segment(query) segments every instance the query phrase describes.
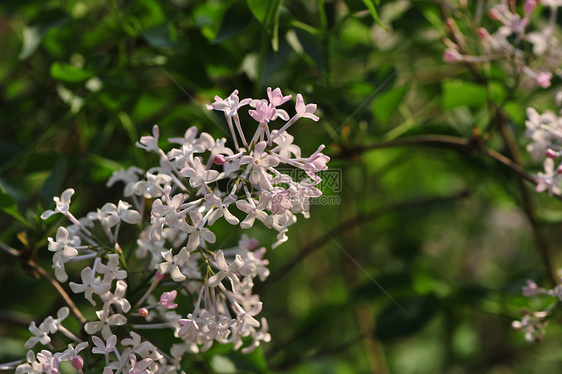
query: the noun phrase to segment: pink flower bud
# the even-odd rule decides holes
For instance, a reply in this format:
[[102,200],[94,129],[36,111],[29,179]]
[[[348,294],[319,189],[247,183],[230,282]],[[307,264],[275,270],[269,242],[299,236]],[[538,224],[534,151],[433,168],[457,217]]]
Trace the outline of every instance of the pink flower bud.
[[148,309],[146,308],[140,308],[139,311],[139,315],[143,317],[149,316],[148,315]]
[[174,309],[178,306],[177,304],[173,302],[177,296],[177,291],[174,290],[169,292],[165,292],[161,295],[160,302],[161,305],[170,309]]
[[155,276],[155,279],[159,281],[163,279],[164,278],[164,274],[160,273],[157,269]]
[[249,240],[248,249],[250,250],[254,250],[259,244],[258,240],[254,238],[252,238]]
[[223,165],[225,163],[226,159],[224,155],[220,154],[216,155],[215,155],[213,159],[213,162],[218,165]]
[[484,41],[488,39],[490,36],[489,32],[484,28],[479,28],[477,33],[479,38]]
[[549,148],[545,151],[545,155],[548,159],[549,158],[553,159],[559,156],[559,153]]
[[447,49],[446,49],[443,55],[443,60],[448,63],[455,63],[461,61],[462,61],[463,57],[462,56],[457,50],[451,48]]
[[72,366],[78,371],[79,371],[83,368],[84,364],[84,361],[81,356],[75,356],[72,360]]
[[501,15],[501,14],[497,9],[493,8],[489,11],[489,16],[492,20],[496,20],[500,19]]
[[562,165],[558,166],[557,171],[556,169],[557,173],[558,174],[562,174]]
[[538,73],[535,79],[536,79],[537,84],[543,88],[548,88],[551,84],[551,82],[552,74],[548,72],[541,72],[539,73]]
[[445,23],[448,29],[454,32],[457,29],[455,21],[451,18],[447,18],[445,21]]
[[535,0],[526,0],[524,4],[524,11],[526,15],[530,14],[535,10],[537,3]]

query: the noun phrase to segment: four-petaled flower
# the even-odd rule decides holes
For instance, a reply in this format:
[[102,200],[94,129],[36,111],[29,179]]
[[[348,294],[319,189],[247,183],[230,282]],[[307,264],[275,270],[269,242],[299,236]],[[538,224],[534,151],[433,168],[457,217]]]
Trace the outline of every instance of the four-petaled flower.
[[210,287],[216,287],[225,277],[229,279],[231,283],[233,292],[237,292],[240,284],[240,282],[236,274],[244,264],[242,258],[237,254],[234,261],[229,265],[226,261],[222,250],[218,250],[216,254],[215,265],[219,270],[218,272],[209,278],[207,282]]
[[56,278],[61,282],[65,282],[68,278],[65,269],[64,264],[78,255],[78,251],[75,247],[80,244],[80,238],[76,236],[71,237],[67,229],[62,226],[58,228],[56,236],[56,241],[49,237],[48,240],[49,241],[48,250],[54,252],[53,259],[53,266],[55,269]]
[[75,293],[84,293],[87,300],[91,302],[91,304],[95,306],[96,304],[92,297],[94,293],[101,295],[106,293],[110,290],[111,284],[109,283],[102,283],[99,277],[95,277],[95,272],[89,267],[87,267],[82,270],[81,274],[82,284],[79,284],[74,282],[70,282],[70,286],[71,290]]
[[183,247],[177,255],[173,256],[172,249],[168,251],[160,253],[166,262],[158,264],[157,268],[160,273],[164,274],[169,272],[171,275],[173,280],[177,282],[181,282],[185,280],[186,276],[180,270],[179,266],[183,264],[188,260],[190,255],[187,248]]
[[40,216],[44,220],[57,213],[61,213],[65,215],[68,213],[71,200],[71,196],[75,193],[74,189],[70,188],[62,193],[60,198],[55,196],[53,199],[56,204],[55,210],[47,210]]

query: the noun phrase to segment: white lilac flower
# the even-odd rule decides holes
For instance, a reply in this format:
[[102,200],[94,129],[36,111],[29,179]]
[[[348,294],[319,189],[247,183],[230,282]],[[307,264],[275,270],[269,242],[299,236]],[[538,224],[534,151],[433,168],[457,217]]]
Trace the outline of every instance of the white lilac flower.
[[51,352],[46,350],[42,350],[41,352],[37,353],[37,358],[41,364],[44,372],[50,374],[59,374],[59,369],[60,359],[54,356]]
[[170,274],[175,282],[181,282],[185,280],[186,276],[180,270],[179,266],[188,261],[190,255],[187,248],[183,247],[177,255],[173,256],[172,249],[161,254],[165,261],[165,262],[158,264],[157,269],[162,274],[170,273]]
[[43,368],[41,362],[36,361],[35,353],[31,350],[29,350],[26,355],[26,359],[27,363],[21,364],[16,367],[16,374],[39,374],[43,373]]
[[180,149],[175,148],[168,153],[168,157],[170,161],[174,161],[175,167],[180,170],[187,166],[193,162],[193,153],[203,153],[205,150],[205,146],[201,144],[183,144]]
[[102,225],[109,228],[113,227],[121,221],[131,224],[137,224],[141,222],[141,217],[139,213],[134,210],[130,210],[131,206],[129,203],[120,200],[117,207],[112,203],[107,203],[103,206],[99,212],[99,219]]
[[189,234],[189,238],[186,247],[191,252],[195,250],[201,244],[201,238],[204,242],[215,243],[216,237],[214,233],[205,227],[205,221],[200,213],[196,211],[191,211],[190,216],[193,226],[187,224],[184,220],[180,220],[179,224],[179,228],[185,233]]
[[117,280],[116,285],[114,293],[110,292],[110,291],[106,293],[101,295],[101,298],[104,302],[104,309],[108,309],[112,305],[116,305],[121,312],[127,313],[131,308],[129,301],[125,298],[127,287],[127,283],[122,280]]
[[554,161],[550,158],[545,158],[544,163],[545,173],[539,172],[535,178],[537,183],[536,188],[536,192],[540,193],[541,192],[548,191],[549,195],[555,194],[558,195],[561,193],[561,188],[557,185],[559,173],[555,169]]
[[261,341],[266,342],[266,343],[271,341],[271,336],[268,332],[268,323],[266,319],[262,317],[261,320],[261,328],[259,331],[255,331],[251,333],[253,340],[250,346],[243,348],[241,352],[245,354],[249,353],[259,346]]
[[113,279],[123,280],[123,279],[127,278],[127,272],[119,268],[119,256],[117,253],[107,254],[108,258],[108,261],[106,265],[101,262],[101,258],[98,257],[96,260],[97,263],[96,268],[97,273],[105,275],[102,282],[103,284],[111,283]]
[[254,186],[258,186],[263,189],[270,190],[272,189],[271,183],[269,179],[272,178],[266,172],[267,169],[271,167],[276,167],[280,161],[276,155],[271,155],[264,152],[267,145],[268,144],[264,141],[257,143],[253,151],[253,156],[243,156],[240,162],[242,164],[249,164],[245,172],[249,177],[250,181]]
[[143,342],[140,335],[133,331],[131,331],[130,334],[131,338],[126,338],[121,341],[121,344],[127,346],[131,346],[131,350],[136,353],[140,355],[141,357],[145,357],[149,355],[150,351],[154,349],[153,345],[147,341]]
[[92,335],[96,333],[101,330],[103,338],[107,340],[112,334],[111,330],[111,326],[121,326],[127,323],[127,318],[121,314],[115,314],[109,315],[109,312],[105,310],[96,311],[99,321],[89,322],[85,324],[84,329],[88,334]]
[[300,147],[293,143],[294,137],[286,132],[283,133],[276,137],[275,137],[278,131],[273,129],[272,133],[272,137],[276,138],[272,141],[277,145],[271,151],[275,153],[282,157],[286,158],[290,158],[292,153],[296,158],[301,158],[301,151]]
[[61,361],[70,361],[74,359],[75,357],[79,357],[78,354],[89,346],[89,342],[80,342],[82,343],[78,343],[75,347],[71,344],[68,345],[68,347],[60,356]]
[[236,206],[243,212],[247,213],[247,217],[239,224],[242,229],[247,229],[252,227],[256,218],[261,221],[267,226],[269,225],[269,217],[266,212],[264,212],[269,202],[269,198],[264,192],[260,196],[258,204],[256,205],[253,199],[249,199],[248,201],[240,200],[236,202]]
[[65,215],[69,212],[69,207],[71,200],[71,196],[75,193],[74,189],[70,188],[62,193],[60,198],[55,196],[53,199],[56,204],[55,210],[47,210],[40,216],[44,220],[55,214],[61,213]]
[[25,349],[29,349],[35,346],[39,342],[43,345],[48,345],[51,341],[50,335],[54,320],[52,316],[48,316],[38,327],[34,321],[31,322],[28,328],[33,335],[32,337],[28,339],[24,346]]
[[215,221],[221,217],[224,217],[227,222],[233,225],[237,225],[239,222],[238,218],[233,215],[228,209],[228,206],[237,200],[237,196],[235,194],[231,194],[222,199],[216,195],[211,193],[205,196],[205,200],[211,204],[216,208],[211,214],[208,219],[209,225],[213,225]]
[[142,180],[136,183],[133,188],[134,193],[137,195],[143,196],[148,199],[160,197],[164,191],[164,187],[162,186],[170,185],[172,181],[172,177],[166,174],[158,173],[160,174],[154,174],[147,172],[146,174],[147,180],[145,181]]
[[189,183],[193,188],[200,187],[204,184],[209,183],[214,181],[218,178],[220,173],[215,170],[207,170],[202,164],[200,158],[194,158],[192,166],[186,166],[180,170],[180,176],[189,178]]
[[92,340],[95,345],[92,350],[92,353],[97,354],[107,355],[115,350],[117,341],[117,339],[116,335],[112,335],[108,338],[107,338],[105,344],[102,339],[97,336],[92,336]]
[[143,149],[147,151],[158,151],[159,149],[158,145],[159,133],[159,129],[157,125],[154,125],[152,131],[153,135],[151,136],[145,136],[141,137],[140,141],[136,143],[136,146]]
[[124,194],[125,197],[129,197],[133,195],[133,191],[135,183],[139,181],[139,175],[141,175],[145,172],[143,170],[135,166],[131,166],[126,170],[124,169],[114,172],[106,184],[107,187],[111,187],[118,181],[125,183]]
[[75,293],[84,293],[87,300],[91,302],[91,304],[95,306],[96,304],[92,297],[94,293],[100,295],[107,293],[110,289],[111,285],[110,283],[103,283],[99,277],[96,277],[94,271],[89,267],[87,267],[82,270],[81,274],[82,284],[79,284],[74,282],[70,282],[70,286],[71,290]]
[[228,278],[230,280],[233,292],[237,292],[240,282],[236,273],[241,269],[244,264],[244,262],[241,257],[237,254],[234,261],[229,265],[226,261],[222,250],[217,250],[216,257],[214,263],[215,267],[220,270],[208,279],[207,284],[211,287],[216,287],[224,278]]
[[131,369],[127,372],[130,374],[149,374],[149,371],[147,371],[148,367],[153,363],[153,359],[149,358],[145,358],[140,361],[137,361],[136,355],[132,354],[130,356]]
[[80,238],[76,235],[71,236],[66,228],[62,226],[58,228],[56,236],[56,241],[49,237],[48,240],[49,241],[48,250],[54,252],[53,259],[53,265],[55,269],[55,274],[58,281],[65,282],[68,278],[64,266],[65,263],[75,258],[78,254],[76,246],[80,245]]

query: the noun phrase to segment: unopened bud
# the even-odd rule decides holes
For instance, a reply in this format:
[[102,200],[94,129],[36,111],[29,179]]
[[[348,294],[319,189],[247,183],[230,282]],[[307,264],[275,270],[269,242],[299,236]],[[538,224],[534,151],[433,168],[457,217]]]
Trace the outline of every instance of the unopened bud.
[[457,50],[449,48],[450,49],[446,49],[443,55],[443,59],[445,62],[452,63],[458,62],[462,60],[463,58],[462,56]]
[[542,72],[538,73],[535,79],[538,85],[542,87],[543,88],[548,88],[551,84],[552,74],[548,72]]
[[143,317],[149,316],[148,315],[148,309],[146,308],[140,308],[139,311],[139,315]]
[[257,239],[253,238],[252,237],[249,241],[248,245],[248,249],[251,250],[253,250],[258,247],[259,243],[259,241]]
[[526,0],[524,4],[524,10],[525,14],[529,15],[530,14],[535,10],[537,3],[535,0]]
[[224,155],[220,154],[219,155],[215,155],[213,159],[213,162],[218,165],[223,165],[225,163],[226,159]]
[[72,366],[78,371],[79,371],[83,368],[84,364],[84,361],[81,356],[75,356],[72,360]]
[[480,27],[482,28],[479,28],[477,33],[479,38],[484,41],[488,39],[490,36],[489,32],[484,28]]
[[445,23],[447,27],[451,32],[455,32],[457,29],[457,27],[455,21],[451,18],[447,18],[445,21]]
[[549,158],[553,159],[559,156],[559,153],[549,148],[545,151],[545,155],[548,159]]
[[498,20],[501,16],[500,12],[497,9],[493,8],[489,11],[489,17],[493,20]]
[[557,168],[556,172],[558,173],[556,174],[562,174],[562,165],[559,165]]

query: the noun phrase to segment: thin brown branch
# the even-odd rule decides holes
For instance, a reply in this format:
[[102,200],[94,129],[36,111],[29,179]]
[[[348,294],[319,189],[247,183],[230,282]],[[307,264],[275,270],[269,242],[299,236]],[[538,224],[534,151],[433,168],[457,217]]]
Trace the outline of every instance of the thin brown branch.
[[[428,146],[440,148],[446,148],[469,153],[480,153],[492,159],[511,170],[519,177],[536,185],[537,183],[534,177],[517,163],[496,151],[484,147],[481,143],[479,138],[467,139],[458,137],[443,135],[421,135],[375,143],[364,146],[359,146],[345,149],[334,155],[330,155],[331,159],[346,159],[358,157],[363,153],[372,150],[412,145],[421,146]],[[562,200],[562,196],[554,195],[555,198]]]
[[46,270],[36,263],[36,261],[31,258],[24,258],[23,252],[10,247],[0,241],[0,248],[14,256],[19,258],[22,262],[22,266],[27,270],[31,270],[42,277],[57,291],[71,311],[83,326],[87,321],[68,294],[60,284],[59,282],[52,278]]
[[[427,146],[447,148],[468,153],[480,153],[492,159],[513,171],[517,179],[518,187],[521,194],[524,212],[528,218],[537,246],[542,261],[550,281],[553,285],[557,284],[546,242],[539,229],[530,195],[523,181],[532,182],[535,186],[537,182],[534,177],[521,167],[520,157],[513,142],[510,139],[510,135],[505,133],[507,127],[499,125],[499,129],[511,155],[515,161],[493,150],[485,148],[477,136],[472,139],[468,139],[443,135],[425,135],[415,136],[346,149],[342,150],[339,154],[333,155],[331,159],[346,158],[353,158],[358,156],[367,151],[409,145]],[[557,199],[562,200],[562,196],[558,195],[552,195]]]
[[331,241],[331,238],[353,229],[358,226],[377,219],[384,215],[408,209],[412,209],[424,206],[453,201],[469,196],[469,191],[461,191],[449,196],[443,197],[423,199],[414,199],[399,203],[392,204],[378,208],[375,212],[371,212],[367,214],[360,214],[355,217],[343,222],[329,231],[325,234],[306,245],[302,249],[295,257],[280,268],[275,270],[265,282],[255,286],[256,293],[260,294],[271,285],[283,277],[289,272],[306,257],[318,250]]
[[[547,242],[544,237],[538,226],[534,205],[528,190],[521,176],[517,175],[517,181],[518,187],[520,192],[524,211],[526,215],[532,230],[540,257],[550,282],[553,287],[558,283],[549,252]],[[516,165],[521,164],[521,158],[517,147],[511,133],[506,125],[506,118],[501,112],[495,117],[495,122],[507,148]]]

